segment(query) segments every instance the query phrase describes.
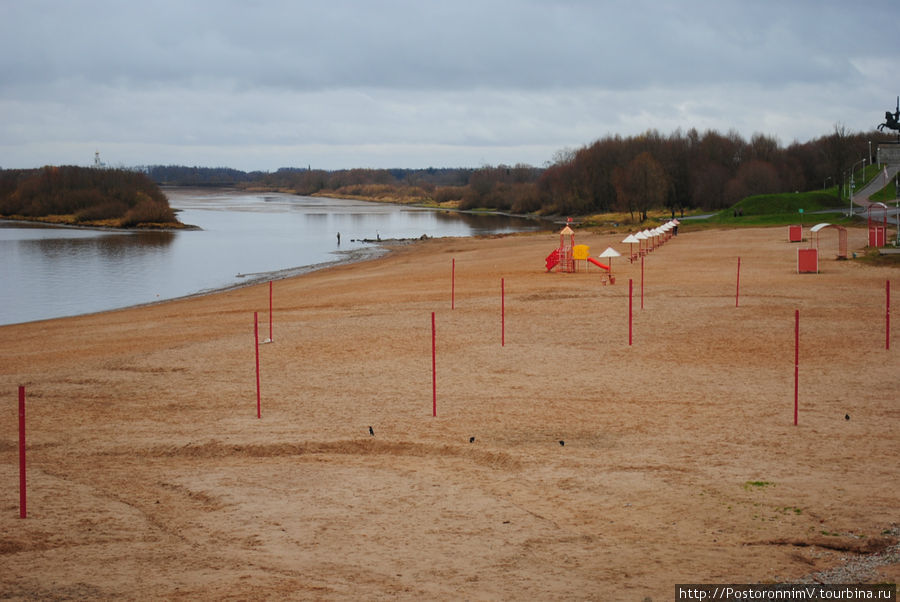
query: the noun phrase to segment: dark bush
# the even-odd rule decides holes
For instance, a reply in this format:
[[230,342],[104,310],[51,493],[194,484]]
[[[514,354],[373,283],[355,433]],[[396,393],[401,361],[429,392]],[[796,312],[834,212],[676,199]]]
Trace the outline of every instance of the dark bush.
[[99,204],[93,205],[79,211],[75,216],[76,221],[80,223],[113,219],[117,219],[127,213],[129,209],[125,203],[118,201],[109,201]]
[[462,186],[442,186],[436,188],[433,193],[435,202],[439,203],[443,203],[451,201],[458,201],[462,199],[465,193],[466,187]]
[[121,226],[126,227],[136,226],[140,224],[157,224],[170,223],[175,221],[174,213],[167,203],[161,203],[151,198],[143,193],[137,192],[138,200],[136,205],[127,211],[120,223]]

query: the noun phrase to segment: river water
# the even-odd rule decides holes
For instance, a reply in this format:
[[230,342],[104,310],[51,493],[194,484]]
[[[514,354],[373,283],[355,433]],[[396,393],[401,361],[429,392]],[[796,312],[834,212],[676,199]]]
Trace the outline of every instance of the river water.
[[306,197],[274,193],[173,189],[165,191],[181,222],[198,226],[202,230],[167,232],[140,232],[47,227],[0,220],[0,325],[103,311],[237,286],[257,281],[300,273],[334,262],[355,260],[383,252],[378,246],[362,240],[483,235],[539,229],[542,225],[532,220],[502,216],[476,215],[360,201]]

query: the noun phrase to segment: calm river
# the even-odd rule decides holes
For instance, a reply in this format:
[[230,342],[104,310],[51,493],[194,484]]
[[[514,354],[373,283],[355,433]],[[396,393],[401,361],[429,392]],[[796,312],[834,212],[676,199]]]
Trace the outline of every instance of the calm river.
[[0,222],[0,325],[103,311],[231,287],[258,280],[281,277],[310,270],[332,262],[345,261],[378,253],[379,248],[360,239],[466,236],[538,229],[542,224],[527,219],[457,213],[358,201],[293,196],[288,194],[174,189],[165,191],[182,222],[203,228],[196,231],[160,232],[107,231],[33,226],[16,222]]

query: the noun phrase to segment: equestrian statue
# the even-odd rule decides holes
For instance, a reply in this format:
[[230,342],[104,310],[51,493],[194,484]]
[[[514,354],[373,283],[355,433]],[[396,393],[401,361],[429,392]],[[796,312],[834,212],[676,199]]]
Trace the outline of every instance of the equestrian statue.
[[897,108],[894,113],[889,112],[885,112],[885,122],[877,126],[878,130],[883,132],[885,128],[898,131],[898,139],[900,139],[900,96],[898,96],[897,103]]

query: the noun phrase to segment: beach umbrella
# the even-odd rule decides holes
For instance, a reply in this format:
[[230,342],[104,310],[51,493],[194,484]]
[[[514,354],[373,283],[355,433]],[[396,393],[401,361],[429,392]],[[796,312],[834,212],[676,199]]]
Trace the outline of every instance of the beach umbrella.
[[635,234],[635,236],[641,241],[648,240],[649,236],[648,236],[646,231],[641,231]]
[[630,255],[632,260],[634,257],[633,248],[633,244],[637,243],[640,244],[640,239],[637,238],[635,234],[629,234],[626,238],[622,240],[622,243],[628,243],[630,246]]
[[670,220],[666,222],[666,239],[672,238],[672,231],[675,227],[675,223]]
[[665,242],[668,238],[668,232],[669,228],[667,223],[663,224],[658,227],[658,231],[660,232],[661,242]]
[[621,256],[621,254],[611,247],[607,247],[607,249],[602,252],[599,256],[601,258],[610,258],[608,262],[610,275],[612,270],[612,265],[611,258]]
[[665,224],[666,230],[666,236],[667,240],[671,239],[672,235],[672,231],[674,227],[674,224],[670,221]]

